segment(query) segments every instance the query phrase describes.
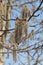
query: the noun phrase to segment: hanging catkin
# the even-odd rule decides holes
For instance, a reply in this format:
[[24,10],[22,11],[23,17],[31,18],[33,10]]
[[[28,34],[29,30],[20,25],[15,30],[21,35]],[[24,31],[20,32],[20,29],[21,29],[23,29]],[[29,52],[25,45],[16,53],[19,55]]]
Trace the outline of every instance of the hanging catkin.
[[16,63],[17,57],[17,51],[16,50],[17,48],[16,44],[14,44],[13,49],[13,59]]
[[18,19],[17,18],[15,25],[15,42],[19,44],[21,40],[22,36],[22,22]]
[[28,23],[25,17],[23,21],[22,20],[23,25],[21,26],[23,26],[22,31],[23,29],[23,35],[24,33],[25,37],[27,37],[28,31]]
[[28,6],[25,5],[22,9],[22,18],[26,18],[30,16],[31,14],[30,15],[30,10]]

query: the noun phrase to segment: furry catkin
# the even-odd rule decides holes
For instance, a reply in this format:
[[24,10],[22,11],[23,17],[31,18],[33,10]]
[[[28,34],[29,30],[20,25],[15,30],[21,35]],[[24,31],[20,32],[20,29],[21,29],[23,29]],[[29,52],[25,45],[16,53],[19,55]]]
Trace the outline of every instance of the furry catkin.
[[20,20],[22,19],[19,20],[18,18],[15,23],[15,42],[19,44],[21,41],[24,35],[25,35],[26,38],[27,36],[28,28],[28,24],[26,20],[27,19]]
[[27,21],[22,22],[24,23],[24,28],[23,26],[24,30],[24,34],[26,38],[27,37],[28,29],[28,25]]
[[19,44],[21,40],[22,34],[22,22],[18,19],[17,18],[15,25],[15,42]]
[[29,15],[30,17],[30,11],[28,6],[24,6],[22,9],[22,18],[26,17],[26,19]]

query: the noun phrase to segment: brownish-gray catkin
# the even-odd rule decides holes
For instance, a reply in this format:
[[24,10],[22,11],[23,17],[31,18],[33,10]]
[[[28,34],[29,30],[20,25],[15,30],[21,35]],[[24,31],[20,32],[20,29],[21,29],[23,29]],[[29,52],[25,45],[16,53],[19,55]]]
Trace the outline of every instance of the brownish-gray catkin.
[[25,20],[24,27],[25,38],[26,36],[27,38],[28,30],[28,24]]
[[16,43],[20,43],[22,36],[22,22],[18,19],[17,18],[15,25],[15,41]]
[[15,23],[15,42],[19,44],[21,41],[22,43],[22,39],[25,34],[25,38],[27,38],[28,30],[28,23],[26,19],[21,20],[23,19],[17,19]]
[[13,59],[16,63],[16,51],[14,51],[15,49],[13,46]]
[[27,17],[30,16],[30,11],[28,6],[24,6],[22,9],[22,16],[23,22],[22,20],[23,25],[21,26],[23,26],[22,30],[23,28],[23,33],[25,36],[26,38],[27,36],[28,30],[28,26]]
[[16,63],[17,59],[17,50],[16,52],[17,47],[16,44],[14,44],[13,49],[13,59]]
[[24,6],[22,9],[22,18],[26,17],[26,18],[31,15],[30,12],[30,10],[28,6]]
[[28,33],[27,26],[26,24],[24,31],[25,33],[26,38],[27,36],[27,31]]

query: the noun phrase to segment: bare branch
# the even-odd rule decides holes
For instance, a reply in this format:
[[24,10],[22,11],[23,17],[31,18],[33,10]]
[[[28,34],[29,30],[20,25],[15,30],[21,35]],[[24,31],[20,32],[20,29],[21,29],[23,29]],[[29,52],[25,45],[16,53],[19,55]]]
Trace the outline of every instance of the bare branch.
[[42,4],[42,0],[40,4],[30,17],[28,20],[29,21],[39,9]]

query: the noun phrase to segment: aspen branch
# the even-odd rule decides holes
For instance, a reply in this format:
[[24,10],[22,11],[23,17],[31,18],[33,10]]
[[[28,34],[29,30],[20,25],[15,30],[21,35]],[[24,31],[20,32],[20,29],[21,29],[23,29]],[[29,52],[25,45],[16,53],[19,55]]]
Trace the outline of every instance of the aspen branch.
[[42,0],[40,4],[30,17],[28,20],[29,21],[39,9],[43,2],[42,3]]

